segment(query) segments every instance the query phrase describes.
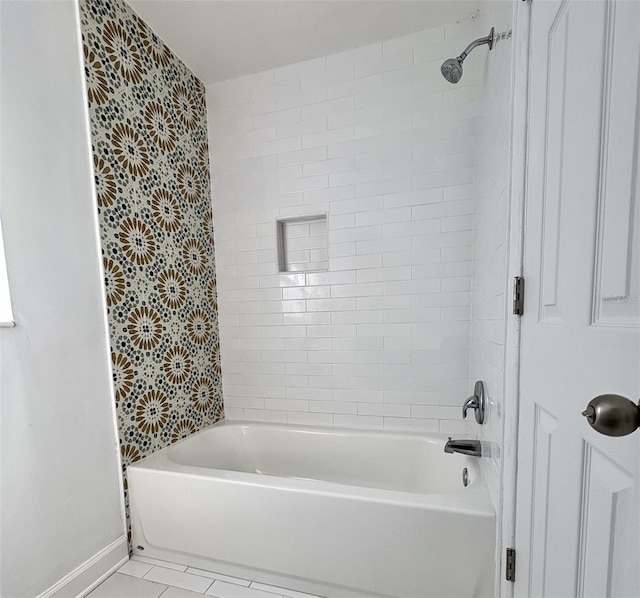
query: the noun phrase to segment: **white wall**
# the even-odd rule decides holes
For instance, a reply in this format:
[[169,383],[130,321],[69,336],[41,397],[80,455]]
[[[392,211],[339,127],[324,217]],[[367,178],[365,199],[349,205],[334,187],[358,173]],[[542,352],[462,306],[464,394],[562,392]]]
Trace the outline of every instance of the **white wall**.
[[[481,48],[465,62],[465,76],[457,87],[446,82],[438,70],[443,59],[459,53],[470,41],[486,32],[473,20],[209,86],[207,92],[211,155],[223,379],[227,417],[354,427],[462,433],[468,429],[459,411],[471,388],[468,378],[475,164],[477,77],[488,53]],[[328,212],[329,273],[277,275],[275,218]]]
[[93,194],[82,62],[76,9],[74,0],[1,2],[1,213],[16,328],[0,328],[2,479],[1,487],[2,597],[13,598],[40,595],[88,561],[95,565],[56,594],[74,596],[127,555],[120,487],[103,292],[97,238],[96,207]]
[[[498,40],[482,68],[479,89],[478,132],[477,143],[476,209],[473,242],[474,247],[470,369],[471,379],[483,380],[489,403],[486,423],[480,427],[473,422],[473,433],[491,447],[492,457],[481,461],[494,506],[498,509],[501,480],[502,458],[502,417],[504,398],[505,350],[506,318],[511,296],[507,279],[509,219],[510,211],[509,180],[512,93],[511,78],[513,39]],[[482,20],[487,33],[492,25],[499,33],[511,30],[513,13],[513,2],[487,2],[487,11]]]

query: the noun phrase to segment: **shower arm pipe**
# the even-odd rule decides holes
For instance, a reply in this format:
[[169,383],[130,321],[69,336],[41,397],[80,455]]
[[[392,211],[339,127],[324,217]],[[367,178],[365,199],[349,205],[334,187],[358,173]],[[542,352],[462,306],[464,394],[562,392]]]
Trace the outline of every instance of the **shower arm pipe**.
[[488,36],[476,39],[467,46],[459,56],[460,60],[464,61],[470,52],[475,48],[481,45],[488,44],[491,51],[493,49],[494,41],[494,28],[492,27]]

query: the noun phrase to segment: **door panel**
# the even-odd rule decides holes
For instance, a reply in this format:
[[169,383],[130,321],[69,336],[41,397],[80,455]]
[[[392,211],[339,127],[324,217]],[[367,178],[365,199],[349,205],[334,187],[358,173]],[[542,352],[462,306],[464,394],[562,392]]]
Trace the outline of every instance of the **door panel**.
[[584,458],[582,471],[583,483],[579,559],[578,596],[598,598],[611,595],[613,578],[623,573],[617,566],[621,561],[620,549],[625,549],[615,540],[624,529],[627,523],[634,520],[634,510],[638,508],[632,504],[634,478],[628,472],[619,467],[617,463],[591,444],[584,441]]
[[633,203],[639,192],[639,174],[640,104],[637,100],[640,93],[640,62],[637,37],[640,20],[635,3],[615,1],[609,4],[602,127],[603,133],[600,170],[601,176],[598,217],[599,238],[596,260],[596,283],[594,289],[594,324],[606,325],[638,326],[640,309],[640,210],[634,210]]
[[558,423],[556,418],[537,404],[536,411],[534,438],[533,480],[532,488],[533,492],[531,503],[533,507],[531,521],[531,570],[538,573],[530,579],[529,596],[542,595],[545,581],[546,563],[544,556],[547,551],[548,529],[548,515],[551,463],[553,442],[553,435],[557,428]]
[[617,393],[637,401],[640,396],[640,270],[639,148],[640,2],[593,0],[536,0],[531,9],[530,82],[524,260],[527,295],[522,323],[516,535],[518,558],[516,595],[529,597],[638,596],[640,562],[639,471],[640,431],[618,439],[597,434],[580,414],[591,398],[600,394]]
[[634,208],[634,199],[640,191],[638,145],[640,137],[640,62],[638,44],[640,18],[637,3],[615,1],[609,5],[608,38],[603,105],[603,136],[600,169],[601,181],[598,203],[598,226],[599,234],[596,261],[596,283],[594,287],[593,324],[615,326],[638,326],[640,321],[640,210]]
[[549,30],[548,40],[547,97],[545,131],[545,158],[543,180],[542,262],[540,322],[547,324],[559,323],[563,306],[559,305],[558,291],[559,257],[559,248],[561,240],[562,230],[562,187],[564,175],[563,163],[552,158],[557,155],[562,155],[563,150],[565,119],[567,99],[566,75],[568,46],[569,2],[563,2]]

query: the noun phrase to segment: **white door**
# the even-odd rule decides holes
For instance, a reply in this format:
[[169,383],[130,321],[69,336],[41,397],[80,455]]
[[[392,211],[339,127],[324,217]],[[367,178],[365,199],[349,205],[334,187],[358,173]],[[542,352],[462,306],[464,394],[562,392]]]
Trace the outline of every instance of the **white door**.
[[530,82],[524,272],[526,288],[522,333],[516,526],[517,561],[515,595],[521,597],[640,597],[640,430],[618,439],[596,433],[581,414],[590,400],[601,393],[616,393],[637,402],[640,397],[640,182],[639,152],[640,134],[640,0],[533,0],[531,7]]

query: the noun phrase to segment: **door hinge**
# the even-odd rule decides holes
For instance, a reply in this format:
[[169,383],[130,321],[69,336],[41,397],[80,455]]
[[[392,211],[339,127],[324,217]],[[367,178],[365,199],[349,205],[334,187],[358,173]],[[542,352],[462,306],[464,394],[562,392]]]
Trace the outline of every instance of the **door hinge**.
[[506,557],[505,576],[507,581],[515,581],[516,554],[515,549],[511,548],[506,548]]
[[513,315],[523,315],[524,305],[524,290],[525,282],[523,277],[518,276],[514,277],[513,298]]

